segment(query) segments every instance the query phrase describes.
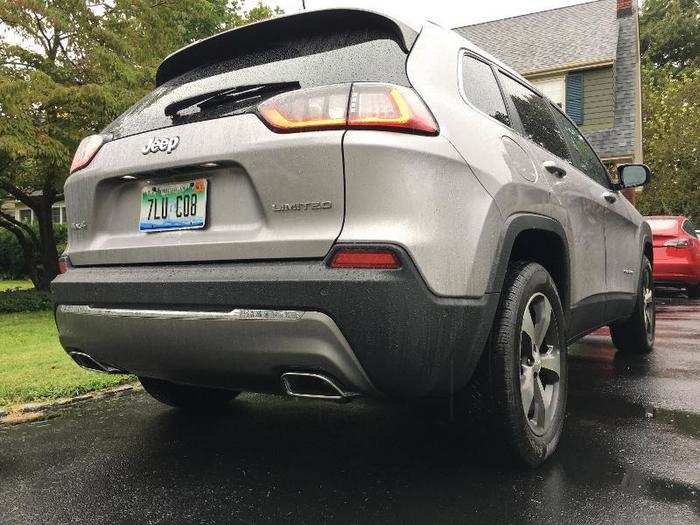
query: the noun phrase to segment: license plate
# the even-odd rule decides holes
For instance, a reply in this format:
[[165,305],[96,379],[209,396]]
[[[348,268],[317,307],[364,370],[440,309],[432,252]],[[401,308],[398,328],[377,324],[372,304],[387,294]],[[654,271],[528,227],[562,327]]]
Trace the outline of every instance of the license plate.
[[195,180],[178,183],[151,185],[142,188],[139,230],[147,232],[156,232],[178,230],[200,229],[204,227],[206,219],[207,179],[195,179]]

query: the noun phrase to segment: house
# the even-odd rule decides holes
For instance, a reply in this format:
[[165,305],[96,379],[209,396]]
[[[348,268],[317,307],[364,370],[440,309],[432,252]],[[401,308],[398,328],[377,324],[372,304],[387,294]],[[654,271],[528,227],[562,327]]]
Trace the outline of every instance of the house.
[[[0,202],[0,210],[4,213],[13,217],[17,220],[27,224],[33,224],[35,221],[34,212],[29,208],[20,202],[10,199]],[[66,208],[64,202],[57,202],[52,207],[53,224],[66,224]]]
[[469,40],[515,69],[564,110],[576,122],[609,169],[618,164],[643,162],[641,108],[641,81],[637,0],[599,0],[581,4],[458,28],[454,29]]

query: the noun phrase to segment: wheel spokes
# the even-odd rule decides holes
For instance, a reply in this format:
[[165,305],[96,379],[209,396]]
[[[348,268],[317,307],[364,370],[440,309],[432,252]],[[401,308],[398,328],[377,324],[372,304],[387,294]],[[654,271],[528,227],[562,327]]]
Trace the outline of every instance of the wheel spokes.
[[[539,377],[535,377],[534,390],[535,393],[533,402],[535,407],[534,419],[536,424],[540,429],[544,429],[546,421],[546,415],[547,409],[544,397],[544,387]],[[550,401],[551,403],[551,396]]]
[[530,310],[529,305],[525,309],[523,316],[522,327],[522,332],[528,335],[533,346],[535,345],[535,333],[536,335],[535,326]]
[[531,408],[535,394],[535,389],[534,372],[532,367],[523,365],[521,375],[521,397],[524,411],[527,417]]
[[542,369],[557,375],[556,376],[556,380],[559,380],[561,372],[561,357],[558,349],[555,349],[553,346],[549,345],[546,353],[541,353],[541,365]]
[[533,308],[535,312],[534,336],[533,343],[539,350],[543,343],[551,321],[552,308],[546,297],[541,296],[540,300],[533,304]]
[[550,330],[554,313],[549,299],[542,293],[535,293],[528,302],[524,310],[521,326],[520,349],[520,377],[521,399],[525,417],[529,425],[537,435],[544,435],[556,412],[562,371],[562,349],[557,330]]

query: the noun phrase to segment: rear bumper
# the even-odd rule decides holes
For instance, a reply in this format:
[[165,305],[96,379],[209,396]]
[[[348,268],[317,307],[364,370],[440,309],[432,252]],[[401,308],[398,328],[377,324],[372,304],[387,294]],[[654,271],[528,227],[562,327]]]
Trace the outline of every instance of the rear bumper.
[[[476,365],[487,338],[498,301],[498,294],[488,294],[478,298],[446,298],[433,295],[404,251],[396,249],[404,266],[399,270],[331,270],[321,260],[152,266],[94,267],[74,268],[53,282],[57,323],[63,347],[84,352],[101,362],[128,372],[184,383],[256,391],[279,391],[281,373],[292,370],[320,371],[335,377],[347,390],[372,396],[411,398],[446,394],[465,385]],[[266,310],[272,312],[263,319],[240,319],[230,312],[239,309]],[[284,312],[292,312],[292,318],[284,318]]]
[[668,283],[694,285],[700,283],[700,268],[696,265],[684,261],[662,260],[655,260],[653,270],[654,279],[657,284]]

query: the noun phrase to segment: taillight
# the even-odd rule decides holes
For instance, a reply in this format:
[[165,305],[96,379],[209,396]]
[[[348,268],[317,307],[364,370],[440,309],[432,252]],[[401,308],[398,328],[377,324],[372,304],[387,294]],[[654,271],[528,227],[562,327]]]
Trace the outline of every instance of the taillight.
[[403,131],[431,134],[436,134],[438,130],[437,123],[425,104],[413,90],[408,88],[384,84],[368,83],[353,84],[348,115],[348,126],[352,128],[364,128]]
[[338,85],[299,90],[278,95],[263,102],[258,106],[258,112],[262,119],[274,130],[280,132],[292,132],[331,129],[369,129],[386,130],[433,135],[438,133],[437,123],[425,104],[413,89],[389,84],[371,83],[356,83],[351,86],[347,85]]
[[104,135],[99,134],[86,137],[80,143],[73,158],[73,159],[70,169],[71,174],[87,166],[92,160],[104,143],[108,141],[110,137]]
[[350,86],[343,86],[340,85],[300,90],[285,93],[266,100],[258,106],[258,111],[263,118],[274,130],[291,132],[296,131],[345,128],[347,123],[347,108]]
[[672,239],[665,242],[664,241],[664,246],[666,247],[681,248],[685,248],[690,246],[690,241],[687,239]]
[[389,250],[346,249],[341,249],[332,256],[329,267],[338,269],[342,268],[365,269],[397,269],[401,267],[401,263],[395,253]]

